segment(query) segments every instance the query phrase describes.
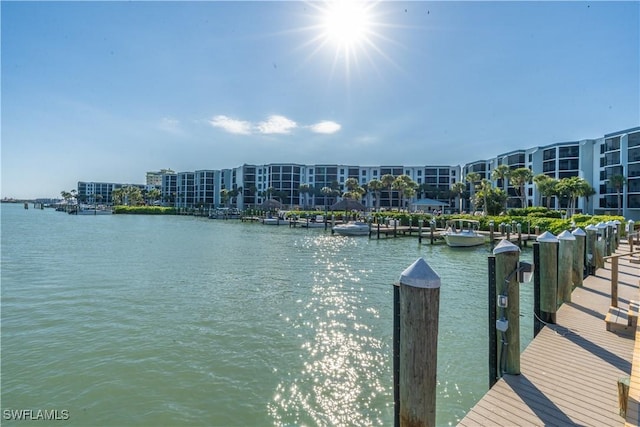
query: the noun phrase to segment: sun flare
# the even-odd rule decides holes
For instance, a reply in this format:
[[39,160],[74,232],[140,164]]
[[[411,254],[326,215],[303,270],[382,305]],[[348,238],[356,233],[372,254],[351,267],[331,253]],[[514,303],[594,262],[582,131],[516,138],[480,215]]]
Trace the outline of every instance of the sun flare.
[[322,25],[324,32],[324,37],[329,41],[333,43],[339,48],[345,50],[353,50],[357,45],[366,41],[369,35],[371,24],[371,17],[366,3],[361,1],[347,0],[328,2],[323,12],[322,21]]
[[312,12],[311,19],[312,25],[302,28],[313,33],[311,39],[302,46],[306,47],[313,46],[309,58],[318,55],[326,59],[326,54],[331,55],[332,59],[331,76],[335,76],[339,68],[344,68],[346,77],[349,81],[353,73],[365,73],[377,68],[375,61],[380,58],[392,62],[385,51],[385,47],[394,42],[383,34],[383,30],[392,26],[386,19],[389,12],[383,6],[380,0],[326,0],[304,2]]

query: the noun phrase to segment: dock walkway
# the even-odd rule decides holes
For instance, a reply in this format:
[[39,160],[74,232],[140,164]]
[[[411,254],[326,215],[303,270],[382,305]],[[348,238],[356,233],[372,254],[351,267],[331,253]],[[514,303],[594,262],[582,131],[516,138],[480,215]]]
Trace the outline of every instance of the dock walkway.
[[[625,418],[620,416],[618,398],[618,379],[632,375],[627,416],[627,425],[637,425],[640,366],[633,365],[635,374],[631,375],[635,344],[634,333],[625,334],[606,331],[605,318],[611,304],[611,264],[607,263],[604,268],[597,269],[596,275],[585,278],[583,287],[576,288],[572,294],[572,302],[563,304],[558,310],[555,325],[546,325],[521,355],[521,375],[504,375],[467,414],[458,426],[625,426]],[[630,301],[638,299],[640,272],[637,265],[627,258],[620,258],[619,266],[618,299],[621,307],[626,307]],[[628,249],[622,244],[617,253],[623,253]],[[636,360],[640,359],[640,354],[635,354]]]

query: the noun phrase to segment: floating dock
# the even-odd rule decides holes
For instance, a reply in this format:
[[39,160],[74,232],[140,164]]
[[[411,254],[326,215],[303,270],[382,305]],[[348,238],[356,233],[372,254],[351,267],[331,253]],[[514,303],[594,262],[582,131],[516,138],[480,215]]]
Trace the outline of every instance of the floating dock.
[[[618,318],[605,320],[612,304],[611,293],[612,264],[608,263],[593,276],[586,277],[583,285],[572,292],[572,302],[563,304],[557,311],[556,324],[545,326],[521,355],[521,375],[506,375],[497,382],[460,422],[460,426],[625,426],[637,425],[640,409],[640,341],[636,339],[637,327],[626,310],[640,297],[638,259],[637,253],[634,257],[620,257],[618,272]],[[625,383],[629,384],[627,397],[621,394]],[[623,243],[616,253],[629,252]],[[626,414],[621,415],[622,406],[626,406]],[[619,325],[616,329],[611,323]]]

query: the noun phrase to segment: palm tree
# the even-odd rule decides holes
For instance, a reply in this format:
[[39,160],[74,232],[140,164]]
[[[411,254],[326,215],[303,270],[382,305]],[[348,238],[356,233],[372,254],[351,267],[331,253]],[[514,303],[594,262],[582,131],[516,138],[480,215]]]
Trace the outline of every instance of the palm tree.
[[221,189],[223,190],[220,190],[220,199],[224,207],[227,207],[227,202],[229,199],[229,190],[225,189]]
[[522,167],[510,171],[509,178],[511,185],[517,188],[518,194],[521,200],[521,207],[524,208],[526,207],[526,202],[525,185],[532,180],[533,176],[533,172],[528,167]]
[[327,186],[321,188],[320,192],[324,197],[324,201],[325,211],[327,207],[327,197],[333,195],[333,189]]
[[372,179],[368,184],[368,189],[373,192],[375,200],[375,203],[376,211],[378,211],[380,207],[380,195],[381,191],[384,187],[384,184],[380,181],[376,179]]
[[618,174],[610,177],[609,182],[616,190],[617,194],[617,201],[618,215],[622,215],[622,189],[626,183],[626,179],[622,174]]
[[154,189],[149,190],[148,194],[147,194],[149,198],[153,202],[157,201],[160,198],[161,194],[160,190],[156,188],[152,188]]
[[405,175],[401,175],[394,179],[392,183],[392,188],[398,192],[399,196],[400,209],[404,209],[404,198],[405,194],[408,189],[413,189],[413,195],[415,195],[415,191],[417,187],[417,185],[409,176]]
[[479,189],[482,195],[483,199],[483,213],[486,217],[487,213],[488,206],[487,199],[492,188],[491,182],[487,179],[482,179],[479,186]]
[[359,192],[362,190],[358,180],[355,178],[349,178],[345,181],[344,185],[348,192]]
[[389,204],[390,209],[392,206],[392,191],[391,193],[393,182],[395,181],[395,177],[390,174],[386,174],[381,177],[382,186],[383,185],[387,190],[388,192]]
[[[540,194],[540,199],[545,196],[546,202],[545,206],[550,210],[550,206],[551,198],[557,193],[556,188],[558,182],[556,179],[552,178],[545,174],[539,174],[535,176],[534,175],[533,180]],[[540,200],[541,205],[542,200]]]
[[[492,180],[497,181],[501,181],[498,186],[500,188],[506,191],[505,185],[508,181],[511,169],[505,164],[501,164],[492,171],[491,176]],[[506,211],[507,210],[506,201],[503,209]]]
[[466,175],[465,179],[469,184],[470,182],[470,187],[471,193],[470,191],[471,211],[475,211],[475,204],[473,200],[473,197],[475,193],[476,187],[476,183],[481,181],[481,179],[482,179],[480,174],[476,172],[471,172]]
[[306,209],[307,208],[309,195],[311,192],[312,187],[308,184],[300,184],[299,189],[299,193],[303,195],[304,202],[303,203],[304,209]]
[[462,196],[466,189],[466,185],[462,182],[457,182],[453,184],[452,185],[450,191],[452,195],[456,196],[460,198],[460,212],[462,212]]

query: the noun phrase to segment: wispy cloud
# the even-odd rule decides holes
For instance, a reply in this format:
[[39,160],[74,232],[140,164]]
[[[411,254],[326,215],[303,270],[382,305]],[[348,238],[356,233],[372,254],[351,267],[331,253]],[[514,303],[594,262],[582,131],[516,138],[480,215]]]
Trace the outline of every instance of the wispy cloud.
[[264,134],[288,134],[294,129],[298,126],[296,122],[287,118],[283,116],[277,115],[272,115],[265,121],[259,122],[256,127],[258,132]]
[[245,135],[260,134],[264,135],[279,134],[283,135],[290,134],[297,129],[307,129],[314,133],[330,135],[341,130],[342,126],[338,123],[326,120],[310,125],[304,126],[289,118],[282,115],[271,115],[265,120],[256,123],[232,118],[225,115],[218,115],[207,121],[213,127],[218,128],[230,133]]
[[158,129],[164,132],[170,133],[176,135],[184,135],[185,132],[181,125],[180,121],[174,118],[168,117],[163,117],[157,125]]
[[248,135],[252,133],[252,126],[250,122],[234,119],[223,115],[219,115],[212,118],[209,122],[213,127],[220,128],[230,133],[237,134]]
[[320,122],[309,126],[312,132],[316,133],[327,134],[332,134],[337,132],[341,130],[341,125],[335,122],[331,121],[322,121]]

